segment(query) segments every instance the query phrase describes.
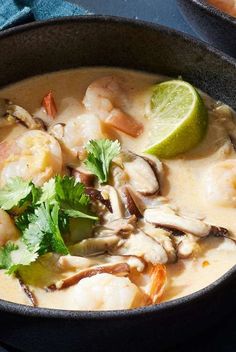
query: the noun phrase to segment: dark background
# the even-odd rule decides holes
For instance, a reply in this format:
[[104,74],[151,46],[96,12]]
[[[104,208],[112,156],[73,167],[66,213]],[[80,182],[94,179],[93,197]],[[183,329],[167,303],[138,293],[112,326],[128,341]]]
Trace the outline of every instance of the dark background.
[[[92,13],[97,14],[121,16],[149,21],[171,27],[197,37],[197,36],[190,27],[183,19],[179,11],[175,0],[71,0],[69,1],[81,5]],[[207,331],[190,339],[186,336],[184,330],[182,344],[178,344],[170,350],[162,352],[236,352],[236,323],[235,312],[232,311],[230,316],[222,321],[218,324],[213,326],[211,325]],[[0,347],[0,352],[15,352],[17,351],[5,346]],[[156,345],[153,348],[153,352],[161,352]],[[2,323],[0,321],[0,329]],[[221,308],[219,305],[219,312]]]

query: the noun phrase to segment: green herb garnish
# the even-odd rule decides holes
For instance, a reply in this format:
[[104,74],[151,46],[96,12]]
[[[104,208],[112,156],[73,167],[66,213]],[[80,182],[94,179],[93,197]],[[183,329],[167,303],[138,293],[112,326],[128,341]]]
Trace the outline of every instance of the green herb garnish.
[[85,218],[92,222],[99,219],[91,213],[89,208],[90,204],[90,198],[86,195],[84,185],[75,181],[75,177],[57,176],[51,179],[40,188],[38,188],[31,182],[26,182],[18,178],[11,180],[0,192],[0,206],[11,213],[12,209],[27,204],[22,213],[14,217],[15,223],[20,232],[21,236],[19,240],[15,243],[9,242],[0,249],[0,268],[8,270],[8,274],[17,271],[20,265],[27,265],[36,260],[38,256],[51,252],[57,253],[65,255],[69,253],[68,249],[64,241],[63,236],[69,228],[69,222],[70,218]]
[[12,274],[18,270],[21,266],[28,265],[36,260],[38,256],[37,249],[37,247],[34,248],[34,250],[29,250],[27,246],[20,240],[19,239],[16,243],[10,242],[7,243],[4,247],[0,248],[0,269],[6,269],[8,274]]
[[109,173],[110,164],[113,158],[117,156],[120,152],[120,145],[118,141],[113,141],[106,139],[102,139],[100,140],[92,140],[87,143],[86,148],[88,155],[86,161],[85,159],[85,164],[92,173],[97,176],[101,183],[107,182]]
[[15,178],[10,179],[8,183],[4,188],[0,189],[0,207],[5,210],[9,210],[15,207],[19,207],[23,206],[26,202],[30,201],[30,202],[34,203],[38,200],[39,192],[35,186],[32,182],[28,182],[23,180],[19,177],[15,177]]

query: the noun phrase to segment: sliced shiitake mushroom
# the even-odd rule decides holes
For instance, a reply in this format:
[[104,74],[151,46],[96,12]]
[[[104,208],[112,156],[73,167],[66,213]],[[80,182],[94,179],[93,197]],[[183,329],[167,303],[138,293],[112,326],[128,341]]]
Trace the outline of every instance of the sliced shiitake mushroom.
[[[132,189],[129,185],[127,185],[121,188],[123,189],[121,190],[125,206],[128,211],[130,215],[134,215],[138,218],[141,218],[142,216],[142,215],[137,205],[136,206],[137,200]],[[135,201],[136,198],[136,203]]]
[[144,216],[145,220],[150,223],[175,229],[192,234],[199,237],[204,237],[208,235],[211,229],[211,226],[199,220],[177,215],[173,210],[162,207],[157,208],[149,209],[145,209]]
[[74,176],[77,181],[82,183],[87,187],[93,187],[94,185],[95,179],[95,175],[91,173],[85,171],[78,168],[76,169],[71,169],[71,175]]
[[124,210],[123,205],[121,201],[120,197],[116,189],[113,187],[109,185],[107,185],[102,188],[101,193],[102,197],[106,200],[109,200],[111,205],[112,211],[112,218],[113,220],[122,218],[124,215]]
[[113,211],[112,206],[110,200],[111,199],[106,199],[102,196],[101,191],[98,190],[94,188],[90,187],[86,187],[85,191],[88,196],[89,196],[92,201],[97,201],[104,205],[112,214]]
[[177,254],[176,245],[173,237],[169,231],[165,229],[161,228],[156,228],[154,225],[146,223],[146,222],[141,220],[139,223],[139,226],[142,230],[144,232],[158,242],[165,250],[167,254],[168,258],[168,263],[172,263],[176,262],[178,258]]
[[38,305],[37,300],[34,294],[24,282],[20,275],[18,274],[20,273],[16,274],[16,276],[18,280],[19,284],[22,289],[24,293],[27,297],[30,303],[33,307],[36,307]]
[[209,236],[222,237],[227,238],[235,242],[236,242],[236,238],[234,238],[231,232],[227,229],[223,227],[215,226],[212,225],[209,233]]
[[9,102],[7,99],[0,98],[0,128],[7,127],[16,124],[17,122],[16,118],[8,113],[7,114],[7,109]]
[[198,237],[214,236],[219,237],[225,237],[234,240],[228,230],[222,227],[219,227],[208,224],[198,219],[194,219],[189,217],[177,215],[173,210],[162,207],[158,208],[148,209],[145,210],[144,215],[145,220],[148,222],[167,229],[173,229],[172,234],[176,236],[181,236],[187,233],[191,234]]
[[99,266],[89,268],[82,270],[75,274],[71,276],[57,282],[56,283],[49,286],[48,289],[53,291],[54,290],[58,289],[58,290],[66,288],[76,284],[81,280],[92,276],[104,273],[107,273],[118,276],[128,276],[130,269],[129,265],[126,263],[120,263],[116,264],[110,264]]
[[160,244],[151,237],[146,235],[143,231],[139,230],[135,233],[130,235],[127,239],[116,246],[112,250],[108,251],[116,255],[133,255],[144,258],[146,262],[154,264],[161,263],[168,263],[168,257],[166,252],[162,245]]
[[117,219],[105,224],[104,226],[100,226],[96,229],[95,227],[95,232],[96,236],[102,237],[105,235],[106,237],[106,233],[118,235],[124,238],[128,236],[135,231],[137,220],[137,219],[134,214],[130,217]]
[[83,257],[68,255],[60,257],[57,264],[60,270],[64,271],[79,270],[85,269],[94,266],[109,264],[127,263],[131,269],[134,268],[139,272],[141,272],[146,268],[146,263],[143,259],[136,256],[115,256],[108,254],[104,254],[106,255],[101,255],[87,258]]
[[120,238],[119,237],[115,235],[111,235],[111,236],[95,238],[89,238],[82,241],[74,245],[70,246],[69,250],[70,250],[71,255],[80,256],[91,256],[105,253],[108,249],[110,250],[113,246],[117,245],[120,240]]
[[160,190],[158,178],[156,174],[153,169],[153,164],[143,157],[129,152],[130,153],[125,153],[123,160],[123,166],[125,171],[129,178],[129,184],[138,192],[142,194],[147,196],[157,194]]
[[179,237],[175,238],[179,240],[176,241],[177,246],[178,256],[179,258],[184,259],[189,258],[194,252],[196,248],[196,241],[193,240],[193,236],[189,234]]
[[38,118],[34,119],[29,112],[22,107],[21,106],[9,103],[7,106],[7,110],[6,111],[7,115],[5,116],[9,115],[12,116],[18,120],[28,128],[31,129],[45,129],[44,123]]
[[13,103],[6,99],[1,98],[0,101],[0,127],[4,127],[9,126],[15,124],[19,122],[26,126],[27,128],[32,129],[45,129],[45,127],[44,123],[41,119],[37,118],[33,118],[29,112],[22,107],[18,105],[13,104]]
[[10,126],[17,123],[17,122],[16,118],[8,114],[7,113],[7,109],[8,101],[5,99],[0,98],[0,128],[2,128]]

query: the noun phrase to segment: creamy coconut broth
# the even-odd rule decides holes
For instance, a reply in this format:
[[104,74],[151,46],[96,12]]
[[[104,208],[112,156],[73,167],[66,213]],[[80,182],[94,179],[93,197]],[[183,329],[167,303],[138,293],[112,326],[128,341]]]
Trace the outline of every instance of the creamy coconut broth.
[[[28,171],[24,173],[7,168],[7,163],[15,162],[14,151],[6,157],[6,145],[32,131],[20,122],[0,128],[1,152],[0,182],[2,188],[11,177],[18,176],[35,181],[40,186],[57,174],[74,176],[89,189],[93,212],[100,217],[84,234],[82,225],[75,223],[70,235],[66,234],[64,239],[71,254],[48,253],[41,256],[34,263],[22,267],[11,276],[4,270],[0,270],[0,299],[43,307],[82,310],[127,309],[171,300],[195,292],[215,281],[235,265],[236,259],[236,154],[235,149],[236,129],[233,110],[201,93],[208,110],[209,122],[207,134],[197,147],[172,159],[158,160],[155,156],[142,153],[149,144],[150,133],[154,123],[147,113],[153,84],[164,81],[164,77],[125,70],[104,68],[86,68],[45,75],[20,82],[1,90],[0,97],[5,98],[29,111],[32,116],[44,122],[44,127],[30,126],[33,132],[20,144],[25,153],[34,143],[36,150],[42,150],[55,142],[54,154],[62,153],[62,167],[57,159],[52,165],[53,170],[46,171],[40,163],[51,163],[51,159],[36,153],[37,157],[29,159]],[[100,184],[83,163],[86,156],[83,148],[88,141],[107,138],[120,141],[122,152],[112,160],[108,181]],[[110,80],[109,89],[116,89],[117,81],[121,87],[111,103],[130,116],[135,117],[137,137],[133,137],[103,122],[105,112],[111,108],[108,97],[99,105],[92,95],[85,97],[86,90],[94,82],[98,82],[91,88],[104,88],[104,78]],[[4,218],[4,214],[0,213],[0,245],[6,245],[7,240],[18,241],[19,231],[15,234],[10,224],[5,234],[4,226],[11,220]],[[51,90],[58,110],[50,113],[56,117],[51,118],[47,105],[42,106],[42,99]],[[34,128],[43,131],[37,148],[38,131],[34,136]],[[100,199],[98,194],[91,196],[91,189],[100,191]],[[44,170],[40,177],[36,177],[35,172]],[[54,136],[45,139],[45,133]]]

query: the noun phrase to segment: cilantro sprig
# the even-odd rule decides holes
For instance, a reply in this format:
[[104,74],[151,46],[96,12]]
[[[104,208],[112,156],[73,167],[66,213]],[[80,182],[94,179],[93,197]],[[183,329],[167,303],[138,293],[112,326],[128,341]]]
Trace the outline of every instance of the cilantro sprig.
[[86,166],[93,174],[97,176],[101,183],[107,182],[109,173],[110,164],[113,158],[117,156],[120,152],[120,143],[116,140],[117,141],[112,141],[108,139],[103,139],[99,140],[92,140],[87,143],[86,148],[88,153],[87,158],[84,162]]
[[[83,184],[76,182],[75,178],[66,176],[57,176],[51,179],[40,188],[35,186],[32,182],[27,182],[17,178],[10,180],[6,187],[0,190],[0,207],[10,213],[14,218],[15,223],[20,232],[21,236],[17,243],[8,242],[4,247],[0,248],[0,268],[7,269],[9,274],[18,270],[19,266],[23,265],[27,265],[36,260],[38,256],[49,252],[53,252],[65,255],[69,253],[63,237],[68,229],[69,218],[85,218],[93,222],[99,219],[90,212],[90,199],[85,193],[85,189]],[[23,206],[24,211],[19,215],[15,215],[14,210],[17,206],[19,208]]]
[[25,181],[19,177],[15,177],[15,178],[10,179],[8,183],[5,187],[0,190],[0,207],[5,210],[9,210],[15,207],[21,207],[27,202],[35,203],[38,199],[40,191],[36,187],[32,182],[29,182]]
[[57,176],[46,183],[42,188],[42,194],[38,202],[40,204],[47,201],[51,204],[59,204],[60,208],[63,212],[63,213],[75,218],[81,217],[93,220],[97,220],[97,218],[89,213],[89,207],[90,200],[89,196],[85,192],[85,188],[83,184],[76,182],[75,177],[65,177]]
[[21,267],[25,265],[29,265],[30,263],[35,261],[38,256],[37,249],[35,246],[34,250],[29,250],[26,245],[22,241],[18,240],[16,243],[10,242],[7,243],[4,247],[0,248],[0,269],[6,269],[8,274],[12,274],[18,270]]

